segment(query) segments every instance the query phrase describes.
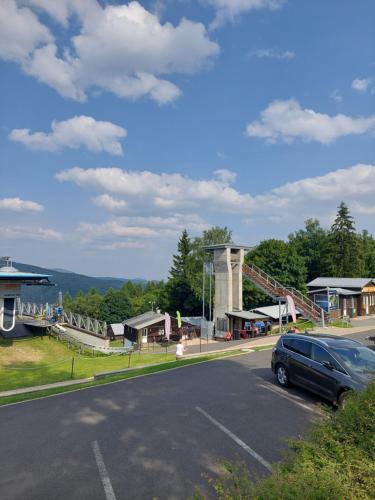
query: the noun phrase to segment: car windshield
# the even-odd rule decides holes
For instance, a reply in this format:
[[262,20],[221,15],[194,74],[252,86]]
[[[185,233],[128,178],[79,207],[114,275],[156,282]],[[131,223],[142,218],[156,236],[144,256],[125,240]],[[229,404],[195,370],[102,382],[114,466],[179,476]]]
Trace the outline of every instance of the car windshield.
[[356,372],[363,373],[375,373],[375,352],[368,348],[364,346],[357,346],[353,347],[343,346],[335,346],[330,349],[339,356],[345,364],[352,370]]

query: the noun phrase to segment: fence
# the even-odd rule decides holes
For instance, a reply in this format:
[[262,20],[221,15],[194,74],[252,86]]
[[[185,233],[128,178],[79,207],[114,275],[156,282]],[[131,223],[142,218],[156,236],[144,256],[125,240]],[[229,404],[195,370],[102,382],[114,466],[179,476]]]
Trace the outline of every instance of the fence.
[[81,316],[81,315],[70,312],[63,312],[62,316],[62,320],[70,326],[77,328],[82,329],[100,336],[106,339],[107,335],[107,323],[104,321],[102,321],[88,317]]

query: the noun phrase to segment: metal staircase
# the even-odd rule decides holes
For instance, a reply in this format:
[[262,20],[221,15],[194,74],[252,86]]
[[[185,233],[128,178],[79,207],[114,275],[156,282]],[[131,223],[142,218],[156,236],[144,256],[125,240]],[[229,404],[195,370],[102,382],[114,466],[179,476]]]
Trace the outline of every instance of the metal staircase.
[[300,311],[306,318],[317,324],[323,324],[323,318],[325,323],[328,323],[328,315],[322,308],[306,297],[299,291],[291,287],[285,287],[278,282],[257,266],[254,264],[244,265],[243,266],[243,275],[249,279],[260,289],[266,294],[276,301],[280,300],[286,300],[287,295],[291,296],[294,301],[296,309]]

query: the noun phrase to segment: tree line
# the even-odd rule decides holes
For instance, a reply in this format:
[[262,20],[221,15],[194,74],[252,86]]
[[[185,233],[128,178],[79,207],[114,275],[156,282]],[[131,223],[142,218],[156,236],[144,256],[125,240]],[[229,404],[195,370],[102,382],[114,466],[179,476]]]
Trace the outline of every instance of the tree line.
[[[290,234],[286,241],[277,239],[266,239],[250,250],[246,256],[244,261],[254,263],[285,286],[290,286],[306,293],[306,283],[320,276],[349,277],[375,277],[375,240],[367,230],[357,233],[355,226],[355,221],[346,205],[343,201],[338,208],[337,214],[331,228],[324,229],[316,218],[305,220],[305,227]],[[159,309],[175,315],[177,310],[187,316],[198,316],[202,315],[203,277],[204,263],[213,258],[202,247],[224,243],[232,243],[232,231],[226,227],[217,226],[203,232],[201,236],[190,238],[187,230],[183,231],[178,242],[177,251],[173,256],[168,280],[141,284],[127,282],[118,290],[109,289],[104,295],[92,288],[87,294],[79,293],[74,299],[66,294],[64,298],[64,306],[66,310],[114,323],[153,309]],[[271,300],[260,291],[248,280],[244,280],[243,289],[244,309],[249,309],[262,305],[272,304]],[[206,279],[205,297],[208,302],[208,283]]]

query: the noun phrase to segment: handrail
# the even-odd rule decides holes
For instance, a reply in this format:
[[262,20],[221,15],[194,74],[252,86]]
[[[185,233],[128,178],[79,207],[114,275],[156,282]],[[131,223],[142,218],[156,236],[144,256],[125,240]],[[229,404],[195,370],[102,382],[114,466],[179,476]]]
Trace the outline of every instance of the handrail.
[[[255,278],[260,278],[258,283],[260,287],[262,284],[271,295],[272,287],[276,293],[279,291],[289,293],[296,301],[299,306],[303,308],[307,308],[312,316],[316,316],[319,320],[323,314],[326,318],[326,312],[321,307],[305,296],[298,290],[293,287],[286,287],[270,276],[264,271],[253,263],[251,263],[248,265],[244,264],[243,267],[244,272],[249,274]],[[303,303],[299,305],[298,302]],[[271,286],[271,290],[269,289]]]

